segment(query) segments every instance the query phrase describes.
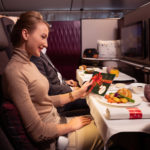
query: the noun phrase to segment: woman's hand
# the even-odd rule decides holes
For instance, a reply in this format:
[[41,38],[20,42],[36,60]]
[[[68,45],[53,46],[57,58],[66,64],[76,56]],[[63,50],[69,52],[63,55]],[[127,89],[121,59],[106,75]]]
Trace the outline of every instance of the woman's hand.
[[86,82],[82,85],[80,89],[81,97],[81,98],[85,97],[88,93],[88,87],[91,86],[93,81],[89,82]]
[[69,85],[73,87],[77,87],[77,82],[73,80],[66,80],[65,82]]
[[59,135],[63,135],[74,131],[79,129],[82,128],[82,127],[87,125],[90,124],[91,120],[92,120],[90,116],[89,117],[87,116],[79,116],[81,117],[76,117],[72,119],[66,124],[57,124],[57,128]]
[[77,130],[81,128],[86,125],[90,124],[91,120],[91,118],[90,117],[80,116],[81,117],[76,117],[71,120],[70,121],[68,124],[72,130],[73,131]]

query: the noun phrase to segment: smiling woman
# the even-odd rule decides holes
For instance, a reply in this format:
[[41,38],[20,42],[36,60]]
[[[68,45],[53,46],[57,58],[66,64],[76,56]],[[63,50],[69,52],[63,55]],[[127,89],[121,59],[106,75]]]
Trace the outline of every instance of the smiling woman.
[[31,35],[30,33],[27,29],[23,29],[22,32],[22,36],[24,41],[24,45],[23,43],[21,48],[25,49],[26,47],[26,49],[31,56],[33,56],[31,55],[39,57],[40,55],[41,50],[46,47],[47,47],[47,40],[48,34],[48,30],[47,26],[43,23],[38,23],[36,26],[35,30],[34,30]]
[[[24,49],[26,48],[29,54],[32,55],[36,56],[40,56],[40,51],[45,47],[47,47],[47,40],[49,31],[49,27],[48,23],[44,21],[42,16],[40,13],[33,11],[21,15],[19,19],[15,25],[12,32],[11,36],[11,40],[14,47],[21,47],[19,48]],[[29,33],[33,32],[32,33],[32,34]]]
[[[47,39],[49,30],[49,26],[43,19],[40,13],[32,11],[25,13],[21,15],[19,19],[15,25],[12,32],[12,37],[11,37],[14,48],[13,55],[3,74],[3,85],[4,97],[12,100],[16,107],[22,120],[23,120],[23,124],[27,132],[32,139],[37,142],[43,142],[42,150],[46,149],[50,149],[55,150],[57,140],[60,136],[68,134],[69,144],[65,146],[68,148],[72,147],[76,150],[81,150],[88,149],[95,150],[99,149],[102,145],[102,141],[95,125],[90,117],[85,116],[75,117],[70,120],[61,118],[59,115],[56,108],[64,105],[68,103],[76,100],[86,95],[87,95],[87,90],[91,83],[87,82],[80,88],[70,93],[63,94],[52,96],[48,96],[49,85],[48,81],[45,76],[41,74],[34,64],[30,60],[32,55],[36,56],[40,56],[40,51],[45,47],[47,47]],[[83,138],[82,136],[87,134],[88,135]],[[72,140],[76,139],[76,141]]]

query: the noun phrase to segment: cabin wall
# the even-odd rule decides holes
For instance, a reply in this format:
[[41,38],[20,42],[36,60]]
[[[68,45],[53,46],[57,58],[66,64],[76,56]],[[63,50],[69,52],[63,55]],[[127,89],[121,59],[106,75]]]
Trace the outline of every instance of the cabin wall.
[[[105,18],[109,19],[114,18],[122,18],[123,16],[123,24],[121,21],[121,24],[127,25],[144,19],[146,22],[146,28],[147,34],[146,36],[148,40],[149,38],[149,19],[150,15],[149,11],[150,9],[150,5],[149,5],[142,7],[132,12],[130,12],[127,10],[116,10],[118,11],[113,10],[109,10],[89,11],[81,11],[83,10],[77,11],[62,11],[42,10],[44,11],[39,10],[43,15],[45,20],[49,21],[71,21],[90,20],[102,20]],[[88,27],[88,28],[83,27],[79,29],[82,32],[83,32],[84,29],[86,31],[84,33],[81,33],[81,47],[80,51],[82,52],[84,48],[90,47],[97,48],[97,43],[96,45],[97,39],[108,40],[114,39],[118,39],[118,34],[116,31],[116,22],[114,26],[113,22],[110,26],[110,24],[106,24],[103,22],[101,22],[100,26],[100,30],[97,30],[98,33],[99,31],[99,37],[98,34],[94,34],[93,28],[98,28],[99,24],[100,23],[95,23],[90,26],[90,23],[86,23],[89,24]],[[23,11],[2,11],[4,12],[0,12],[1,15],[14,16],[19,16]],[[102,66],[104,65],[101,60],[97,65]],[[147,42],[146,47],[149,52],[149,42]],[[149,65],[149,59],[148,57],[145,64]],[[108,30],[107,26],[111,27],[109,29],[113,31],[109,32],[108,31]],[[71,76],[73,75],[69,76],[68,74],[67,78],[73,77]],[[130,72],[125,69],[124,72]],[[62,66],[61,71],[62,69],[65,66]],[[120,61],[118,66],[121,64]],[[91,39],[88,37],[92,37]],[[90,36],[87,35],[90,34]]]
[[[143,21],[143,23],[145,27],[145,48],[147,52],[147,56],[145,59],[141,60],[137,60],[135,61],[131,59],[126,61],[129,62],[133,62],[133,63],[141,65],[141,67],[135,65],[131,65],[127,63],[119,61],[101,61],[103,60],[95,61],[91,61],[91,64],[89,61],[85,61],[84,59],[83,63],[85,63],[89,65],[106,66],[114,65],[114,66],[119,68],[119,70],[132,76],[136,78],[138,82],[141,82],[150,83],[150,47],[150,4],[148,4],[124,15],[125,16],[118,20],[118,27],[119,27],[118,31],[120,32],[120,28],[123,26],[131,25],[132,24],[141,21]],[[105,34],[107,33],[103,33],[103,36],[107,35]],[[145,69],[145,67],[149,67],[148,69]],[[119,34],[119,38],[121,38],[120,36]]]
[[[59,51],[57,42],[50,40],[49,41],[48,54],[49,56],[52,60],[54,64],[66,79],[70,79],[71,78],[75,79],[75,72],[78,67],[81,63],[82,45],[81,47],[82,41],[80,32],[82,31],[81,27],[79,25],[75,30],[71,27],[70,29],[70,22],[77,22],[75,21],[81,22],[82,19],[89,19],[94,18],[94,20],[101,18],[103,20],[104,20],[104,18],[119,18],[123,16],[124,12],[125,11],[110,11],[106,10],[98,11],[51,11],[46,10],[44,11],[40,11],[44,17],[44,19],[48,21],[49,22],[60,22],[60,24],[65,24],[60,27],[55,24],[52,25],[52,32],[55,27],[55,31],[50,33],[51,40],[52,39],[59,39],[59,33],[62,37],[64,42],[59,43]],[[96,34],[94,36],[92,39],[96,37],[96,39],[94,41],[94,47],[97,47],[96,43],[97,39],[104,39],[112,39],[116,38],[114,32],[102,32],[105,31],[105,26],[110,24],[110,21],[103,21],[101,26],[100,23],[94,25],[96,25],[97,30],[94,31],[95,33],[99,30],[101,34]],[[25,11],[13,11],[11,12],[2,12],[1,15],[9,16],[14,16],[13,20]],[[75,44],[76,46],[72,45],[72,47],[69,46],[71,45],[69,41],[79,41]],[[113,20],[115,19],[112,19],[111,24],[113,27],[116,26],[116,21]],[[62,33],[66,33],[65,30],[69,32],[67,33],[70,33],[69,36],[65,34],[62,35]],[[69,31],[75,31],[80,34],[75,34],[75,32],[71,32]],[[71,62],[75,61],[74,62],[74,64],[69,62],[72,57]],[[80,35],[79,36],[77,40],[76,35]],[[70,54],[74,55],[75,56],[70,56]],[[98,38],[97,37],[98,36],[99,37],[99,35],[102,35]],[[93,25],[94,29],[96,28]],[[68,45],[67,49],[66,45]],[[101,30],[98,29],[99,27]],[[53,42],[53,44],[50,43]],[[109,22],[108,24],[106,23]]]
[[[144,29],[145,39],[144,38],[145,44],[145,49],[147,53],[147,55],[145,59],[141,60],[136,60],[136,63],[144,65],[144,67],[139,67],[128,65],[126,63],[126,69],[125,67],[124,72],[127,72],[127,70],[130,70],[131,74],[134,74],[138,81],[141,82],[150,83],[150,68],[149,70],[150,62],[150,3],[148,4],[143,6],[131,12],[126,14],[119,22],[120,23],[120,27],[130,25],[136,23],[140,21],[142,21],[144,25]],[[124,65],[123,63],[119,65],[123,68],[122,65]],[[132,61],[132,60],[133,59],[129,60]],[[147,67],[148,69],[145,68]],[[132,70],[134,71],[131,71]]]
[[85,19],[81,21],[82,25],[81,31],[82,33],[82,53],[83,55],[83,51],[87,48],[93,48],[97,49],[97,40],[117,40],[118,24],[118,19]]
[[145,49],[147,53],[147,57],[143,60],[139,61],[141,60],[137,61],[142,64],[150,65],[150,52],[149,54],[150,46],[150,3],[146,5],[137,9],[134,11],[129,13],[124,16],[124,26],[139,22],[140,21],[142,21],[144,25],[144,29],[145,39],[144,38],[145,44]]

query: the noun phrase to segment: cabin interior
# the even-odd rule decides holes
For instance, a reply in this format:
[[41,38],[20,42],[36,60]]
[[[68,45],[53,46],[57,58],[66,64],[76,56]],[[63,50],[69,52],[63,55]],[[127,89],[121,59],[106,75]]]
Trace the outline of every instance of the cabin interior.
[[[132,1],[126,0],[116,0],[118,1],[110,0],[104,1],[92,0],[94,1],[86,0],[62,0],[61,2],[57,0],[53,1],[46,0],[35,4],[35,0],[31,0],[29,5],[25,0],[20,1],[14,0],[13,3],[9,0],[5,1],[2,0],[0,3],[0,15],[11,16],[15,20],[22,12],[30,10],[36,10],[41,12],[47,22],[50,23],[51,27],[50,35],[48,39],[48,46],[47,53],[53,62],[66,79],[75,79],[76,70],[80,64],[84,64],[92,66],[97,66],[99,67],[111,65],[117,68],[123,72],[128,74],[136,78],[138,82],[149,83],[149,74],[150,56],[149,52],[150,46],[149,38],[150,30],[149,32],[150,22],[149,20],[150,16],[149,11],[150,5],[148,0],[136,0]],[[107,41],[120,40],[120,47],[115,56],[109,56],[112,54],[103,57],[99,51],[98,46],[98,41],[100,40]],[[139,30],[139,35],[135,35],[140,39],[139,43],[139,47],[135,51],[136,42],[132,47],[127,47],[123,45],[128,45],[129,40],[125,40],[125,37],[125,32],[129,32],[133,35],[129,30]],[[84,58],[83,55],[84,49],[92,48],[98,50],[99,54],[98,59],[92,59]],[[130,52],[126,51],[126,49],[130,49],[131,48]],[[131,40],[136,40],[137,37],[133,37],[135,38]],[[123,30],[127,30],[124,32],[123,34]],[[125,44],[121,43],[126,42]]]
[[[35,10],[41,12],[45,19],[50,25],[50,31],[48,39],[48,43],[47,54],[50,58],[56,67],[66,79],[76,79],[76,70],[79,66],[84,64],[89,66],[106,67],[112,66],[133,77],[139,82],[150,84],[150,4],[149,0],[42,0],[44,1],[36,0],[0,0],[0,18],[5,17],[11,19],[15,23],[19,15],[23,12],[31,10]],[[8,34],[5,38],[6,43],[0,42],[0,74],[2,74],[5,67],[10,58],[11,52],[6,47],[11,47]],[[100,46],[99,41],[119,41],[119,48],[114,50],[115,54],[109,53],[104,53],[100,51]],[[96,49],[99,57],[95,58],[84,57],[84,51],[87,49]],[[8,31],[13,23],[8,21],[7,24],[4,19],[0,25],[0,29],[5,24]],[[34,147],[30,148],[30,145],[26,145],[28,149],[34,149]],[[8,145],[8,149],[13,149],[9,144]],[[130,45],[132,39],[133,43]]]

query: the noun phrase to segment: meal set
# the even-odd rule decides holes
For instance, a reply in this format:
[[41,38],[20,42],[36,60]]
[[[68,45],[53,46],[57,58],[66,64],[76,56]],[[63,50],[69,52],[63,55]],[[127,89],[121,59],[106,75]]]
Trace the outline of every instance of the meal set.
[[106,73],[98,72],[100,71],[95,71],[95,69],[91,68],[89,68],[85,65],[83,65],[79,67],[79,69],[84,71],[85,74],[92,74],[92,76],[91,80],[93,80],[93,83],[91,87],[90,88],[89,92],[95,93],[96,94],[101,95],[100,102],[113,106],[123,106],[127,107],[130,106],[134,106],[139,105],[142,101],[141,96],[145,95],[144,94],[145,83],[133,83],[129,85],[122,83],[112,84],[114,77],[118,77],[119,73],[119,70],[115,69],[108,70],[110,71]]

